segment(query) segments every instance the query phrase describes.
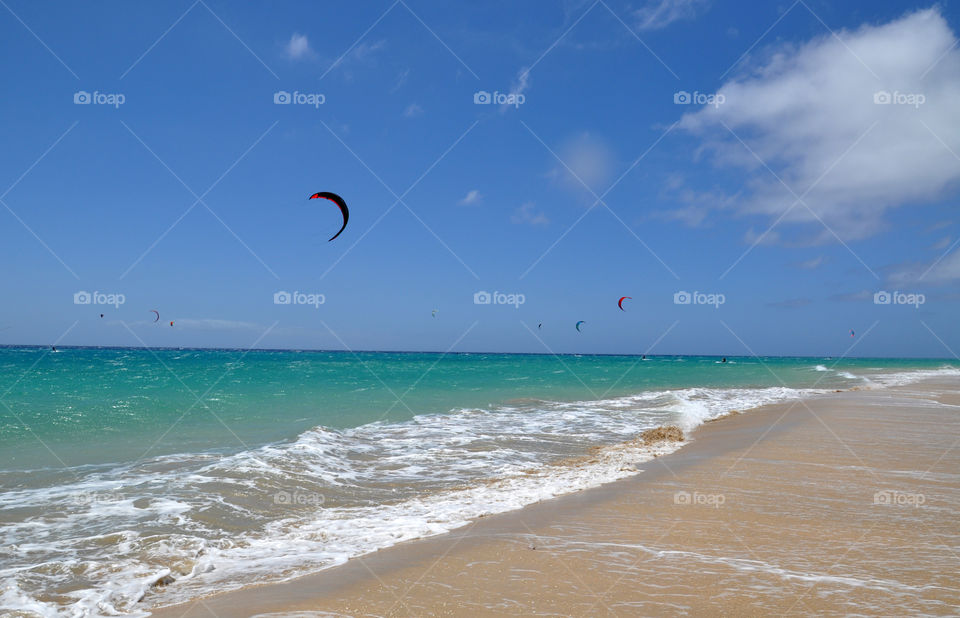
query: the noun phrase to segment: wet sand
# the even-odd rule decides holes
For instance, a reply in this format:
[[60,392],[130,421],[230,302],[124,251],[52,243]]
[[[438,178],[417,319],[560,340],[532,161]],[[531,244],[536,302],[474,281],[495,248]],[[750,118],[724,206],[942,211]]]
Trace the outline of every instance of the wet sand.
[[424,616],[487,615],[847,615],[957,615],[960,606],[960,382],[940,380],[887,390],[837,393],[800,402],[769,406],[706,424],[694,433],[692,442],[677,452],[640,465],[638,476],[474,522],[452,533],[399,545],[290,582],[253,587],[154,612],[160,618],[173,616],[330,615]]

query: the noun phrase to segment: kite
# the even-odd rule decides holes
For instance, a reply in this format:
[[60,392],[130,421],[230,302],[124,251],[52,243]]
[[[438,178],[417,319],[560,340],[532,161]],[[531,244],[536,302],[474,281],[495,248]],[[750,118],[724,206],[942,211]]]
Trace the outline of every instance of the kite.
[[104,316],[105,315],[101,313],[100,316],[100,318],[103,318]]
[[542,328],[542,323],[539,323],[538,325],[538,329]]
[[436,315],[438,312],[438,310],[437,309],[433,309],[432,312],[432,317],[436,317]]
[[156,318],[155,318],[154,322],[158,322],[160,318],[160,315],[158,311],[156,310],[150,310],[150,312],[152,312],[156,314]]
[[169,323],[172,328],[174,325],[174,321],[170,321],[170,323]]
[[344,200],[337,194],[329,192],[316,192],[307,199],[312,199],[321,198],[329,200],[338,206],[343,216],[343,224],[339,231],[327,241],[331,241],[338,237],[345,228],[349,218],[349,210]]
[[855,337],[855,332],[852,328],[850,331],[850,336],[851,338]]
[[618,304],[618,308],[619,307],[621,311],[625,311],[622,305],[623,300],[628,299],[632,299],[632,297],[626,296],[619,298]]
[[575,327],[578,332],[581,332],[580,325],[586,322],[582,320],[576,323]]

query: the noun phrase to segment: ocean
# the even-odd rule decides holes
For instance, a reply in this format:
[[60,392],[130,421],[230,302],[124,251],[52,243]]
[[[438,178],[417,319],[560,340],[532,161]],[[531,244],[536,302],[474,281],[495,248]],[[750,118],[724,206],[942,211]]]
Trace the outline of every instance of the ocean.
[[339,564],[350,558],[411,539],[446,532],[477,518],[637,474],[636,464],[679,447],[675,444],[645,445],[635,440],[644,430],[671,424],[688,431],[713,418],[775,402],[800,399],[839,389],[884,387],[940,375],[960,375],[960,363],[943,360],[788,358],[637,356],[453,354],[372,352],[171,350],[10,347],[0,351],[0,611],[43,616],[146,615],[149,609],[255,583],[283,580]]

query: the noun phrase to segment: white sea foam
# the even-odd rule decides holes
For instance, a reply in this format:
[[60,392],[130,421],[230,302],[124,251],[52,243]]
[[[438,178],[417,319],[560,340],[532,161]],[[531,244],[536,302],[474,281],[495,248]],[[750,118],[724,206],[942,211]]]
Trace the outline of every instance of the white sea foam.
[[[636,464],[678,448],[677,443],[646,446],[629,442],[645,429],[674,423],[687,431],[712,418],[773,403],[817,395],[830,389],[700,387],[574,402],[528,401],[482,409],[457,409],[446,414],[418,416],[403,423],[379,422],[341,431],[317,426],[287,443],[277,443],[223,457],[212,454],[179,454],[111,468],[76,468],[77,480],[52,486],[13,489],[0,494],[0,510],[27,514],[0,529],[0,580],[8,582],[0,593],[2,607],[46,616],[142,614],[144,608],[187,600],[213,591],[293,577],[341,563],[350,558],[401,542],[453,530],[481,516],[517,509],[534,502],[604,484],[637,473]],[[960,369],[945,369],[870,375],[872,385],[904,385],[924,378],[960,375]],[[62,606],[37,600],[38,593],[60,590],[71,602]],[[162,588],[151,585],[168,574],[176,581]],[[589,446],[603,447],[583,458]],[[77,590],[78,579],[93,583]]]

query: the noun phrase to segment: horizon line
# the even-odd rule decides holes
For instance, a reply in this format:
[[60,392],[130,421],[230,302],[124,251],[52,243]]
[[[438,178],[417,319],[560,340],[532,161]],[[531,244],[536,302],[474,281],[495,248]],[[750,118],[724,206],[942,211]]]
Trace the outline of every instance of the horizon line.
[[254,348],[232,347],[175,347],[165,346],[151,347],[147,346],[93,345],[65,345],[57,346],[49,344],[0,344],[0,349],[22,348],[35,349],[117,350],[168,351],[213,351],[246,352],[352,353],[459,355],[506,355],[529,356],[612,356],[635,357],[693,357],[716,358],[780,358],[824,359],[889,360],[937,360],[960,363],[960,359],[948,357],[905,356],[823,356],[801,355],[755,355],[721,354],[633,353],[565,352],[561,353],[547,352],[499,352],[475,351],[395,350],[299,348]]

